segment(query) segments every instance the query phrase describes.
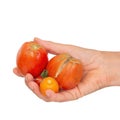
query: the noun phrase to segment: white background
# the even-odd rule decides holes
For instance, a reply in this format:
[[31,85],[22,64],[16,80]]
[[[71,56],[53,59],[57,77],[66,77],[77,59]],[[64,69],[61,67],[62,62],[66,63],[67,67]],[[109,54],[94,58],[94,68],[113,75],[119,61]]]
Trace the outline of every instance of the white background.
[[88,95],[80,99],[74,101],[61,103],[45,102],[37,97],[25,86],[24,79],[18,77],[13,74],[12,70],[16,65],[16,57],[17,51],[23,42],[27,41],[32,40],[35,36],[44,39],[62,43],[78,45],[79,46],[94,49],[112,51],[120,51],[120,43],[119,45],[120,37],[120,5],[119,0],[0,0],[0,120],[35,120],[42,119],[59,120],[63,119],[86,120],[120,120],[120,87],[111,87],[100,90],[94,93]]

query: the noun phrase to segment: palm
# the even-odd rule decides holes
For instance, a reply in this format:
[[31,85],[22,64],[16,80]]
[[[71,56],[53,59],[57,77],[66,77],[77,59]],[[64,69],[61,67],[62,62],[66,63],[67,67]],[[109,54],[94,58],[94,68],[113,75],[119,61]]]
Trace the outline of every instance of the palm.
[[[53,96],[52,100],[59,101],[67,101],[76,99],[86,95],[97,90],[102,88],[106,86],[106,76],[105,67],[103,63],[104,61],[102,59],[101,53],[97,51],[92,51],[91,54],[89,54],[89,58],[88,57],[88,56],[83,56],[86,57],[85,61],[83,57],[84,72],[83,78],[79,84],[74,89],[66,91],[64,91],[55,95],[56,96]],[[88,61],[87,59],[89,59],[90,60]]]

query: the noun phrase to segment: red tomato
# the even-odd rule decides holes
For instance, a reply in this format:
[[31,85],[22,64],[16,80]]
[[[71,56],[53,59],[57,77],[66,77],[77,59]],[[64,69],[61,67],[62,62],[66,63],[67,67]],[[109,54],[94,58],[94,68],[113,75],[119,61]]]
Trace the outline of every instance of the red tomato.
[[36,78],[35,81],[39,86],[42,80],[42,77],[40,76]]
[[28,73],[30,73],[34,76],[32,77],[36,77],[40,75],[41,73],[45,68],[48,62],[48,58],[47,54],[46,49],[42,47],[42,46],[37,43],[33,41],[28,41],[30,42],[25,42],[21,47],[18,52],[17,55],[16,63],[18,68],[24,76],[25,75]]
[[35,78],[35,81],[39,86],[42,80],[43,79],[48,76],[48,71],[46,70],[42,70],[44,71],[40,74],[42,75],[39,75],[39,76]]
[[74,88],[77,84],[78,85],[82,77],[83,71],[83,67],[81,61],[67,54],[59,54],[61,55],[57,55],[52,58],[48,63],[47,67],[46,68],[48,71],[48,76],[55,78],[58,82],[61,89],[67,90],[70,89]]

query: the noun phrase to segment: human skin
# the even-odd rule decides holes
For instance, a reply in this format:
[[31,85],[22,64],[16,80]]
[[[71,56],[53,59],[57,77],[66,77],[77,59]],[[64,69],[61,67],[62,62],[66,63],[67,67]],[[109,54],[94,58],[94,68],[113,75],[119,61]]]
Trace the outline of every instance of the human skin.
[[[49,102],[52,101],[59,102],[63,102],[68,101],[75,100],[84,96],[91,93],[103,88],[113,86],[120,86],[120,72],[119,74],[120,68],[120,52],[102,51],[84,48],[77,46],[65,44],[55,43],[50,41],[42,40],[38,38],[34,38],[34,41],[38,42],[41,45],[49,52],[47,53],[55,54],[55,55],[63,53],[67,53],[76,58],[81,60],[83,67],[84,72],[83,77],[79,84],[74,88],[70,90],[66,90],[58,93],[54,93],[54,92],[50,90],[46,91],[47,96],[46,97],[41,94],[39,88],[38,84],[34,81],[34,79],[32,75],[28,73],[25,77],[25,82],[29,89],[30,88],[39,98]],[[21,76],[22,76],[18,69],[19,68],[14,68],[13,71],[16,75]]]

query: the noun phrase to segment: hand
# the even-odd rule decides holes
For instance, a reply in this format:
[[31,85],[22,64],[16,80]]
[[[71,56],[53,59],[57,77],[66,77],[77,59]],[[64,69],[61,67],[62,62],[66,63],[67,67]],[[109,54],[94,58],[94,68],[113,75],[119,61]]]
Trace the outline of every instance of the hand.
[[[114,67],[119,65],[120,63],[116,54],[120,54],[118,53],[106,52],[89,49],[83,48],[77,46],[71,45],[67,45],[58,43],[54,43],[49,41],[45,41],[38,38],[35,38],[34,40],[46,48],[49,53],[54,54],[67,53],[76,58],[81,60],[82,63],[84,68],[84,74],[82,79],[80,83],[74,89],[63,91],[58,93],[54,93],[54,92],[50,90],[46,91],[47,95],[47,97],[42,96],[39,90],[39,86],[34,82],[34,79],[32,75],[31,74],[27,74],[25,77],[25,82],[28,87],[40,98],[46,101],[57,101],[55,102],[69,101],[77,99],[102,88],[114,85],[120,85],[120,80],[116,79],[119,77],[120,79],[120,76],[118,72],[119,67]],[[13,70],[16,75],[21,76],[21,74],[17,68],[13,68],[15,69]]]

